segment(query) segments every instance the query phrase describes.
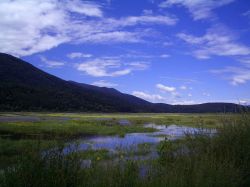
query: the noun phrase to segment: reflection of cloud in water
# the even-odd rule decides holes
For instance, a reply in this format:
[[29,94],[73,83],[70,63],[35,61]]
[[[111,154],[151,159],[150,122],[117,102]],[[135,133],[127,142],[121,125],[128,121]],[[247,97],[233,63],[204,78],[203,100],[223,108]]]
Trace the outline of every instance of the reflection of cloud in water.
[[213,134],[217,131],[214,129],[204,129],[191,127],[172,125],[167,126],[165,125],[146,124],[144,128],[154,128],[160,131],[149,133],[129,133],[124,136],[125,137],[113,136],[101,136],[91,137],[84,139],[80,142],[80,149],[85,150],[90,148],[95,150],[98,149],[107,149],[111,151],[119,150],[120,149],[127,150],[131,150],[132,148],[136,149],[138,144],[147,143],[155,144],[166,139],[165,138],[166,136],[168,140],[173,140],[178,139],[183,137],[187,134],[191,134],[191,135],[199,133],[208,134]]

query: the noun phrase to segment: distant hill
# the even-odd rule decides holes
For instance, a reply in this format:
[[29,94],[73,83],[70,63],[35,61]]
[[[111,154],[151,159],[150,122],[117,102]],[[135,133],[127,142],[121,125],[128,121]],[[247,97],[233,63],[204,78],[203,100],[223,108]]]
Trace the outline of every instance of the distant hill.
[[98,112],[181,112],[185,113],[194,112],[232,112],[239,111],[241,107],[238,105],[230,103],[208,103],[197,105],[178,105],[158,104],[154,104],[131,95],[122,93],[115,89],[95,86],[71,81],[66,81],[45,72],[22,60],[7,54],[0,53],[0,111],[63,111]]

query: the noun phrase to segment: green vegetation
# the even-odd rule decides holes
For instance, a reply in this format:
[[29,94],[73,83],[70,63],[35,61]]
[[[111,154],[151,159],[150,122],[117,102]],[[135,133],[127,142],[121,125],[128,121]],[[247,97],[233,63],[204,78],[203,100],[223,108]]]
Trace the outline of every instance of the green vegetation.
[[[73,152],[73,154],[77,154],[78,158],[79,156],[80,158],[86,160],[84,159],[89,159],[95,161],[105,160],[110,158],[109,151],[105,149],[101,149],[99,150],[91,150],[81,151]],[[71,153],[70,156],[72,155]]]
[[[55,121],[1,123],[0,132],[7,132],[11,135],[22,134],[28,135],[33,134],[39,134],[43,136],[35,136],[43,139],[30,139],[30,135],[25,137],[29,139],[16,140],[6,139],[0,139],[0,159],[2,164],[0,166],[0,187],[7,187],[11,186],[40,187],[55,186],[65,187],[70,186],[74,187],[89,186],[99,187],[106,186],[122,187],[129,186],[146,186],[195,187],[246,187],[250,186],[250,114],[244,114],[232,116],[204,115],[179,115],[179,121],[190,123],[198,119],[208,123],[204,126],[217,127],[218,131],[216,135],[212,136],[200,133],[195,136],[190,135],[183,139],[172,141],[163,141],[157,147],[159,157],[155,158],[148,158],[145,160],[127,159],[128,154],[121,152],[117,153],[118,157],[112,157],[107,150],[91,150],[83,151],[77,146],[73,147],[67,155],[64,148],[68,145],[63,143],[61,138],[66,137],[70,140],[81,134],[119,134],[122,132],[138,132],[143,131],[142,125],[145,121],[150,122],[156,122],[151,119],[157,119],[159,123],[169,118],[170,122],[178,119],[178,115],[152,115],[147,118],[142,116],[146,114],[128,115],[113,115],[97,116],[93,114],[70,114],[70,120],[57,122]],[[151,147],[151,144],[139,144],[137,153],[133,154],[143,155],[147,154]],[[134,125],[121,126],[115,123],[118,119],[129,119]],[[112,118],[112,123],[96,121],[95,118]],[[58,141],[54,141],[52,135],[60,137]],[[37,114],[45,116],[58,114]],[[140,124],[135,122],[141,118]],[[86,163],[89,159],[93,162]],[[213,125],[210,121],[215,121]],[[45,137],[49,134],[49,138]]]
[[117,134],[122,136],[127,133],[136,132],[150,132],[155,130],[149,128],[145,128],[141,125],[136,125],[122,126],[118,124],[110,124],[106,122],[100,121],[101,122],[95,121],[90,121],[73,120],[69,121],[50,121],[28,122],[10,122],[0,123],[0,134],[5,135],[5,136],[10,135],[28,137],[35,138],[33,137],[42,138],[56,138],[54,137],[61,138],[59,137],[66,138],[74,138],[82,136],[95,135],[112,135]]
[[0,138],[0,168],[3,168],[8,166],[16,162],[18,157],[19,156],[27,152],[29,152],[29,150],[34,150],[39,149],[39,151],[49,149],[55,147],[58,143],[57,141],[49,140],[45,140],[27,139],[22,139],[18,140],[12,139],[4,139]]
[[[127,133],[136,132],[151,132],[155,129],[143,128],[143,124],[147,123],[164,124],[168,125],[173,124],[200,127],[209,128],[213,128],[221,126],[222,122],[225,118],[236,121],[240,119],[239,115],[235,114],[227,114],[223,115],[219,114],[146,114],[142,113],[136,114],[92,114],[70,113],[29,113],[0,113],[0,116],[5,117],[37,117],[41,121],[13,122],[0,122],[0,136],[6,136],[10,135],[14,137],[34,139],[41,138],[39,139],[70,138],[76,138],[81,136],[96,135],[114,135],[116,134],[122,136]],[[119,120],[123,119],[127,119],[132,125],[119,125]]]
[[106,121],[116,122],[121,119],[126,119],[130,121],[134,124],[154,123],[159,124],[169,124],[186,125],[197,126],[201,125],[203,126],[214,127],[222,124],[225,119],[229,119],[239,120],[242,116],[239,114],[229,114],[231,113],[225,114],[184,114],[178,113],[180,114],[164,113],[126,113],[104,113],[106,114],[98,113],[57,113],[27,112],[5,113],[1,112],[0,116],[5,117],[11,116],[12,117],[29,116],[34,117],[38,117],[42,120],[51,121],[49,120],[58,121],[57,119],[64,118],[72,120],[79,121],[77,120],[88,122],[98,122],[98,123]]

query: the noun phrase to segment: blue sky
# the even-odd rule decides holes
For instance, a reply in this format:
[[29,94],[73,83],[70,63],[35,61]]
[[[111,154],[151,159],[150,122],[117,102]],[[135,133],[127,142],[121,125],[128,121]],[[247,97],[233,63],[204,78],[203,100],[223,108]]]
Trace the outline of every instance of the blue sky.
[[0,51],[14,55],[27,61],[47,72],[64,79],[101,86],[113,87],[123,92],[135,95],[152,102],[158,102],[174,104],[188,104],[208,102],[221,102],[250,103],[250,0],[98,0],[94,1],[74,0],[0,0]]

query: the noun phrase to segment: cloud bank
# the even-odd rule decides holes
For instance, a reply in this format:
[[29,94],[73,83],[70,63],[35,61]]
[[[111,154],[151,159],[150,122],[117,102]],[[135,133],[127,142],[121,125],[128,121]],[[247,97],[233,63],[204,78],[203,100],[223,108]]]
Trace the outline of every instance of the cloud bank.
[[130,17],[126,17],[117,19],[105,17],[104,10],[103,12],[104,7],[97,3],[88,1],[74,0],[66,0],[64,1],[58,0],[0,0],[0,26],[1,30],[0,35],[0,51],[18,56],[25,56],[51,49],[65,43],[110,43],[120,42],[133,43],[143,42],[145,37],[152,37],[152,35],[147,29],[141,30],[132,29],[130,32],[124,28],[140,25],[158,24],[171,26],[176,24],[178,20],[170,16],[154,15],[143,15]]

